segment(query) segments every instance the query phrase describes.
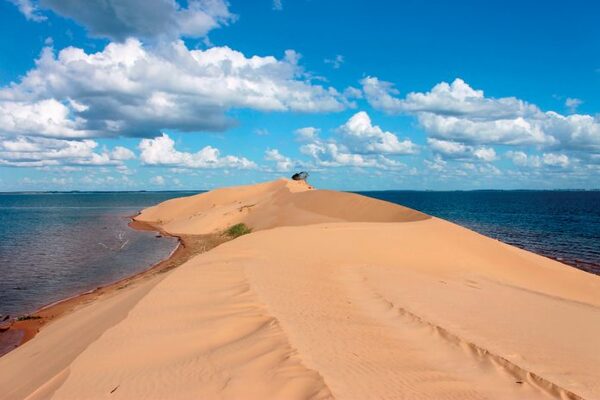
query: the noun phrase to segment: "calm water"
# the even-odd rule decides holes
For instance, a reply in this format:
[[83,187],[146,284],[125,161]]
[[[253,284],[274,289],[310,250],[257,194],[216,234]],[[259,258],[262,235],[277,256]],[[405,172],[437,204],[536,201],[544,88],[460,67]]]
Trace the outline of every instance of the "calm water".
[[600,274],[600,191],[491,191],[445,192],[384,191],[386,192],[360,192],[365,195],[400,204],[446,219],[507,243],[557,259],[589,272]]
[[74,193],[0,194],[0,315],[17,315],[30,312],[44,305],[125,277],[140,271],[167,257],[176,248],[176,240],[172,238],[156,238],[154,232],[139,232],[128,227],[128,216],[143,208],[170,198],[191,194],[180,192],[135,192],[129,193]]
[[[167,238],[156,238],[154,233],[134,231],[127,226],[127,215],[170,198],[190,195],[197,192],[122,192],[118,193],[76,193],[0,194],[0,314],[14,316],[29,312],[49,303],[139,272],[169,255],[176,245],[176,240]],[[600,192],[477,191],[473,192],[433,192],[387,191],[383,192],[361,192],[365,195],[401,204],[444,218],[505,242],[556,258],[591,272],[600,273]]]

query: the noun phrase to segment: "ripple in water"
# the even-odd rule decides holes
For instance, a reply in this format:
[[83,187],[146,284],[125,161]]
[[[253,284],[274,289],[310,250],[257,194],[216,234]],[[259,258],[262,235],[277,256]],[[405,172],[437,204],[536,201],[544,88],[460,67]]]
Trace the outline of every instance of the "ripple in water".
[[0,194],[0,315],[16,316],[34,311],[42,306],[126,277],[142,271],[169,256],[176,247],[178,241],[173,238],[157,238],[154,232],[137,231],[128,227],[128,217],[140,209],[170,198],[192,193],[52,193],[30,194]]

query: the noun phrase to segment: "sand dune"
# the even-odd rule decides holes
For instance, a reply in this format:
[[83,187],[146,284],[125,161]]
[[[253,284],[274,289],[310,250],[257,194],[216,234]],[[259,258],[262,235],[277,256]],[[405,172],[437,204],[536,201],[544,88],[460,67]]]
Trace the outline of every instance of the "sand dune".
[[120,398],[125,399],[215,399],[326,399],[489,399],[600,398],[600,279],[557,262],[495,241],[456,225],[406,208],[352,194],[311,189],[302,182],[280,180],[257,185],[223,189],[191,197],[171,200],[143,211],[138,220],[153,223],[174,234],[200,234],[218,232],[243,221],[255,231],[197,256],[173,271],[106,299],[85,306],[45,327],[36,338],[0,359],[1,398],[60,399]]
[[427,219],[426,215],[411,209],[382,201],[353,194],[322,190],[313,190],[305,182],[281,179],[276,181],[247,186],[219,189],[207,193],[189,197],[170,200],[145,210],[136,219],[141,221],[153,223],[174,234],[200,234],[221,231],[234,224],[244,222],[255,230],[260,230],[283,226],[294,226],[330,222],[400,222]]

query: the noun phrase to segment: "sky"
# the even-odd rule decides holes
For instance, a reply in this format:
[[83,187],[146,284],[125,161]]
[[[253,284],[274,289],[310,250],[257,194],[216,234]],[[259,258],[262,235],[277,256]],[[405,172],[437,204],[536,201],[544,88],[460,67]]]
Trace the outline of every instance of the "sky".
[[265,0],[0,0],[0,191],[81,190],[198,190],[270,180],[308,170],[311,181],[316,187],[349,190],[588,189],[600,189],[600,12],[598,1],[459,1],[407,0],[403,1]]

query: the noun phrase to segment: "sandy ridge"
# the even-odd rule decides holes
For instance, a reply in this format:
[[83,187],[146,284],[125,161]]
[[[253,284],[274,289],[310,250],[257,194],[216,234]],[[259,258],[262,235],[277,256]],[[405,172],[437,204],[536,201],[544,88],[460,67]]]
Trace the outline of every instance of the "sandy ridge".
[[[213,234],[242,221],[256,231],[197,256],[155,283],[131,306],[120,308],[127,315],[106,328],[40,389],[33,398],[246,398],[344,398],[477,399],[600,398],[600,278],[482,236],[469,230],[406,208],[352,194],[315,190],[301,182],[281,180],[256,185],[221,189],[192,197],[171,200],[143,211],[138,220],[157,225],[173,234]],[[48,349],[52,335],[63,335],[83,317],[74,313],[45,328],[38,337],[0,361],[0,371],[28,365],[27,352],[34,348],[49,365],[54,362]],[[92,327],[102,315],[92,307],[101,307],[102,302],[91,305],[86,314]]]

